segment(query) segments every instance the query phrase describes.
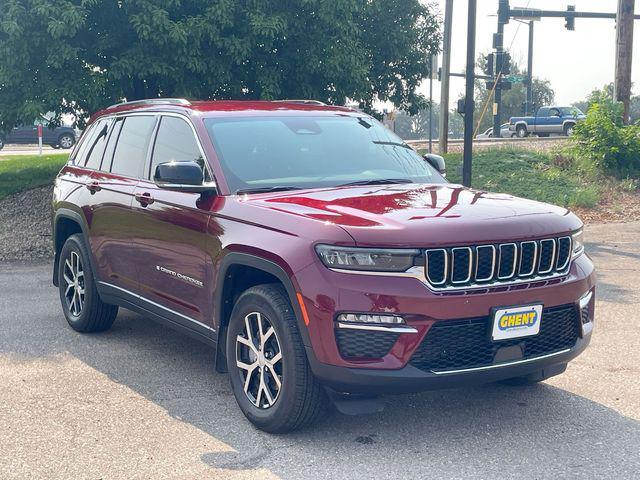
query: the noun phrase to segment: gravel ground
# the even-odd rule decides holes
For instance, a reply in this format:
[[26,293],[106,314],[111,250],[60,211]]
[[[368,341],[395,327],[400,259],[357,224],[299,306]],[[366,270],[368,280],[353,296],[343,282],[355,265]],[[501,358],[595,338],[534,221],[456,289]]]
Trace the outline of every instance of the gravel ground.
[[51,243],[51,225],[50,221],[51,215],[52,186],[46,186],[14,194],[0,200],[0,261],[19,260],[31,260],[49,258],[54,254]]

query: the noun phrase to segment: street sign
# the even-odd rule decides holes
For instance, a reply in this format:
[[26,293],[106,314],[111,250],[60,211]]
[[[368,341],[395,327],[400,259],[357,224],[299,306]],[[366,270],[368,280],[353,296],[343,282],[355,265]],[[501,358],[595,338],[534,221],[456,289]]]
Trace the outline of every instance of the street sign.
[[523,83],[525,80],[527,78],[523,75],[507,75],[503,77],[504,80],[513,83]]

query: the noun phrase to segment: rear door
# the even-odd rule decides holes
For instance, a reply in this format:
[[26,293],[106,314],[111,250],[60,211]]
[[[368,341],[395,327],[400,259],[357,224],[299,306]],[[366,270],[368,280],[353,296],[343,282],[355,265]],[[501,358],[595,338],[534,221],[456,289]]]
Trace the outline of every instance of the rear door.
[[91,248],[95,256],[98,279],[112,287],[131,293],[138,293],[138,252],[132,241],[131,233],[138,221],[136,212],[132,211],[133,194],[144,168],[152,135],[157,119],[156,115],[130,115],[115,119],[104,144],[104,154],[100,155],[99,149],[88,161],[100,166],[92,175],[87,186],[91,193],[91,209],[88,218]]
[[211,261],[207,262],[207,225],[211,203],[216,197],[204,197],[199,193],[181,192],[161,189],[155,185],[152,179],[157,165],[164,162],[196,161],[203,166],[203,176],[211,178],[204,161],[204,154],[196,135],[188,119],[179,115],[163,115],[158,126],[149,163],[140,182],[135,189],[133,208],[136,220],[132,230],[137,252],[137,263],[140,267],[139,275],[141,295],[161,308],[161,314],[168,315],[175,321],[206,335],[212,330],[212,288],[210,275]]

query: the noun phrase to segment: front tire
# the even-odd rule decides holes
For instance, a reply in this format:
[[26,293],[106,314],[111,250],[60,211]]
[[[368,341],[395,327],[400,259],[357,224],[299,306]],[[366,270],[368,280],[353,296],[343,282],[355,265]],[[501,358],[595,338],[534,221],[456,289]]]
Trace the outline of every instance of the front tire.
[[85,245],[83,237],[79,234],[74,234],[67,239],[59,255],[58,276],[59,293],[64,315],[71,328],[82,333],[105,331],[111,327],[117,315],[118,307],[102,302],[97,291],[89,259],[89,254]]
[[519,138],[523,138],[527,137],[527,130],[525,126],[521,125],[517,127],[516,132],[516,136]]
[[58,141],[58,145],[62,148],[64,149],[68,149],[72,148],[75,143],[75,138],[73,135],[69,134],[64,134],[59,137]]
[[232,390],[242,412],[257,428],[272,433],[284,433],[310,425],[320,417],[326,404],[326,394],[309,367],[299,331],[296,317],[283,287],[276,284],[254,286],[247,290],[238,298],[231,315],[226,342],[227,362]]
[[573,124],[566,124],[564,128],[564,135],[567,136],[572,136],[574,132],[575,125]]

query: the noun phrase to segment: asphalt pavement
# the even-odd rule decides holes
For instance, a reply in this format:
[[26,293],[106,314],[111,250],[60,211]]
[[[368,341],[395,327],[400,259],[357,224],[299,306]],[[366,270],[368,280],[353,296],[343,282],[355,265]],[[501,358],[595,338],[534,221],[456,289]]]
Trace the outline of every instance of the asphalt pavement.
[[0,264],[0,479],[151,479],[271,478],[294,479],[477,479],[640,478],[640,343],[638,334],[640,305],[640,223],[594,226],[587,229],[588,252],[595,260],[599,274],[595,331],[591,347],[568,367],[566,374],[535,386],[514,388],[498,385],[385,397],[386,410],[378,415],[349,417],[332,412],[316,428],[277,437],[257,431],[243,417],[235,403],[226,376],[214,373],[212,349],[137,315],[122,310],[111,331],[83,336],[72,331],[63,319],[49,264]]

